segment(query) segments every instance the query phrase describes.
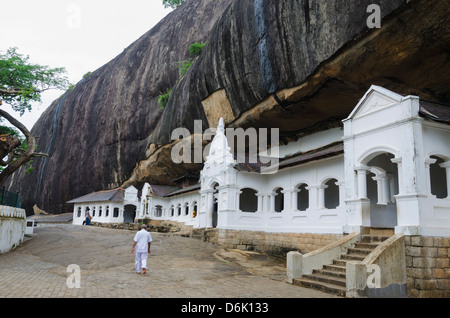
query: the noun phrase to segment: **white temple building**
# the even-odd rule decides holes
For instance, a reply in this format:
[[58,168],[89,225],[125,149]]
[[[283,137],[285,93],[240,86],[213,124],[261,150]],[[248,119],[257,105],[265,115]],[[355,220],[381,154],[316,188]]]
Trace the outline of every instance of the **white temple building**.
[[222,119],[211,144],[210,152],[199,176],[189,174],[178,180],[185,185],[177,187],[146,184],[140,192],[135,188],[107,190],[87,195],[68,202],[74,204],[73,224],[82,224],[85,212],[88,207],[94,222],[117,223],[146,219],[179,221],[197,228],[211,228],[278,233],[321,233],[342,234],[354,232],[364,227],[394,228],[397,234],[450,237],[450,198],[447,193],[450,186],[450,106],[420,100],[417,96],[402,96],[378,86],[372,86],[344,121],[343,126],[311,134],[291,143],[279,147],[279,165],[275,173],[261,173],[261,164],[243,164],[236,161],[229,149]]

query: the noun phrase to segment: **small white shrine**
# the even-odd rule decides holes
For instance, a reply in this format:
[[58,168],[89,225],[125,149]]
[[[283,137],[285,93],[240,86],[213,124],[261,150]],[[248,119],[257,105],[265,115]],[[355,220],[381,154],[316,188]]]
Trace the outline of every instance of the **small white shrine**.
[[328,233],[337,234],[350,233],[363,227],[393,228],[399,234],[450,237],[450,198],[447,193],[450,186],[450,106],[420,100],[417,96],[402,96],[378,86],[372,86],[344,121],[343,126],[315,133],[279,147],[279,165],[275,173],[261,173],[261,166],[238,163],[230,151],[225,133],[224,124],[220,121],[207,158],[199,178],[180,187],[145,184],[139,197],[136,188],[120,189],[106,191],[69,201],[74,204],[74,224],[82,224],[85,210],[89,207],[94,221],[103,222],[128,222],[134,219],[153,219],[179,221],[197,228],[211,228],[280,233]]

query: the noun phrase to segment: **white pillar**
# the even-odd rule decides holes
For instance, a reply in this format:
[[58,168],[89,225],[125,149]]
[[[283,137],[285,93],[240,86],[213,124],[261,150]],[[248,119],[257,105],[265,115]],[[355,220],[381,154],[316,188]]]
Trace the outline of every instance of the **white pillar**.
[[436,159],[430,158],[426,158],[425,161],[426,178],[427,194],[427,195],[431,195],[431,180],[430,169],[430,165],[435,163],[438,160]]
[[260,212],[264,211],[263,205],[264,195],[262,193],[258,193],[256,194],[257,198],[257,211],[255,212]]
[[317,187],[315,186],[309,186],[305,188],[308,190],[309,196],[309,204],[308,211],[309,209],[313,210],[318,209],[318,194]]
[[301,190],[302,189],[296,188],[295,189],[291,191],[291,210],[294,211],[298,211],[298,196]]
[[284,190],[280,191],[283,193],[284,198],[284,208],[282,212],[285,211],[289,211],[293,210],[292,208],[292,204],[291,200],[292,196],[292,191],[290,190]]
[[275,192],[271,192],[269,195],[269,212],[275,212],[275,198],[276,194]]
[[270,212],[271,195],[266,193],[264,196],[263,200],[264,202],[264,207],[263,211],[266,212]]
[[386,205],[389,201],[389,185],[387,177],[385,173],[381,173],[383,174],[379,174],[372,178],[377,184],[377,204],[379,204]]
[[[440,167],[445,168],[446,172],[447,192],[447,198],[449,198],[450,196],[449,191],[450,193],[450,161],[446,161],[446,162],[439,164]],[[430,192],[431,194],[431,191]]]
[[329,187],[328,186],[324,184],[321,185],[317,187],[318,191],[318,209],[324,209],[325,207],[325,189]]
[[357,174],[358,192],[358,198],[361,199],[367,199],[367,180],[366,178],[369,167],[363,166],[359,166],[361,167],[356,167]]
[[345,182],[343,181],[339,182],[336,182],[336,186],[337,184],[339,188],[339,207],[344,206],[345,202]]
[[382,178],[381,183],[382,183],[383,199],[383,204],[388,204],[390,201],[390,190],[389,179],[387,175],[386,175]]
[[398,175],[399,191],[399,195],[401,195],[405,193],[404,188],[403,181],[402,162],[402,158],[392,158],[391,161],[392,162],[397,164],[398,168]]

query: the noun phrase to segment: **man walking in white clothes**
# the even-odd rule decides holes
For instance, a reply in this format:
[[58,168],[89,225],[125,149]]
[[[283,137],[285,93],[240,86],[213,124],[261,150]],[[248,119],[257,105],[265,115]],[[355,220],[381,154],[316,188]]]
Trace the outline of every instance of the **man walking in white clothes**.
[[146,275],[147,267],[147,258],[150,253],[150,249],[152,240],[150,233],[146,230],[148,225],[143,224],[140,231],[136,233],[133,242],[132,252],[133,254],[136,247],[135,262],[136,273],[140,274],[142,268],[142,273]]

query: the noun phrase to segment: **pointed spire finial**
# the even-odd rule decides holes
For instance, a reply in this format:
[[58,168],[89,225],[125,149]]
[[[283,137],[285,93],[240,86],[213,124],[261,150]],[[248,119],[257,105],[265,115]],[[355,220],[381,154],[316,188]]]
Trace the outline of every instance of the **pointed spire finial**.
[[223,135],[225,131],[224,126],[224,121],[222,116],[219,121],[219,124],[217,128],[218,133],[219,131],[223,133]]

